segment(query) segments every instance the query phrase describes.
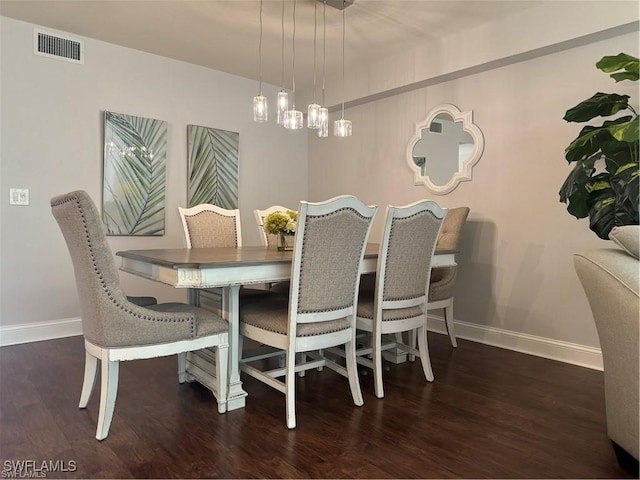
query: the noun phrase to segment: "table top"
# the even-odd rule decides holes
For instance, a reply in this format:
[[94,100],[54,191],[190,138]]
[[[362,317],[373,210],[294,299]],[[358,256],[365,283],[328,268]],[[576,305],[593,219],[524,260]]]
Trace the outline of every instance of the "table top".
[[[274,248],[266,248],[262,246],[244,246],[242,247],[192,248],[158,249],[117,251],[116,255],[128,259],[176,269],[183,268],[204,268],[212,266],[236,265],[240,264],[249,265],[269,263],[291,263],[292,257],[292,251],[279,251]],[[376,258],[379,252],[379,243],[370,243],[366,246],[364,258],[369,259]],[[453,254],[457,252],[453,250],[436,249],[436,255]]]

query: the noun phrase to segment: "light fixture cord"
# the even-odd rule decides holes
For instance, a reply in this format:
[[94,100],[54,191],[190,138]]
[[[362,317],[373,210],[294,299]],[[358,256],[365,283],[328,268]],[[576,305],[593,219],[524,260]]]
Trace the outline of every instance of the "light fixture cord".
[[323,71],[322,76],[323,74],[322,83],[322,106],[325,107],[325,76],[326,54],[326,0],[323,0]]
[[295,110],[295,90],[296,92],[295,83],[295,45],[296,23],[296,0],[293,0],[293,25],[292,48],[292,83],[293,103],[292,101],[293,106],[292,110]]
[[345,81],[345,18],[346,2],[343,1],[342,20],[342,120],[344,120],[344,103]]
[[285,79],[285,34],[284,27],[285,5],[285,0],[282,0],[282,7],[281,30],[282,34],[281,65],[282,69],[281,76],[281,87],[284,91]]
[[313,81],[314,99],[313,103],[316,104],[316,92],[317,88],[316,79],[316,50],[317,28],[317,2],[314,2],[314,45],[313,50],[314,48],[313,59],[314,68],[313,75]]
[[260,26],[259,49],[259,95],[262,96],[262,48],[263,26],[263,16],[262,18],[263,10],[263,0],[260,0]]

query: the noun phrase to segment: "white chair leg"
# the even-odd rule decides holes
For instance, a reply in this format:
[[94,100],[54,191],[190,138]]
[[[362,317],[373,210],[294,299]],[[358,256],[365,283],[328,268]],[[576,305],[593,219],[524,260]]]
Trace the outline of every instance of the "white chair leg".
[[376,337],[372,339],[372,358],[373,368],[374,384],[375,394],[377,398],[383,398],[384,396],[383,380],[382,375],[382,358],[381,341],[381,337],[379,334],[373,336]]
[[105,355],[102,360],[101,377],[101,387],[100,408],[96,436],[97,440],[102,440],[107,437],[113,415],[117,393],[119,366],[119,361],[109,361]]
[[180,384],[184,383],[187,379],[186,368],[186,352],[182,352],[177,354],[178,360],[178,379]]
[[361,407],[364,403],[359,382],[358,372],[357,369],[355,337],[354,335],[353,339],[345,344],[345,356],[347,373],[354,404]]
[[[301,352],[297,354],[298,359],[298,363],[301,364],[305,363],[307,358],[306,353],[302,352]],[[301,377],[305,377],[306,373],[306,371],[304,370],[302,370],[298,372],[298,376]]]
[[434,377],[430,360],[428,348],[426,321],[425,325],[418,328],[418,343],[420,356],[423,369],[426,379],[430,382],[434,380]]
[[[407,332],[408,338],[408,346],[409,346],[414,349],[416,348],[417,342],[416,333],[416,329],[411,329],[411,330]],[[408,359],[411,363],[415,361],[415,355],[411,353],[408,354]]]
[[225,413],[227,405],[228,366],[229,350],[228,344],[221,344],[216,349],[216,384],[218,396],[217,399],[219,413]]
[[296,426],[295,401],[295,383],[296,379],[295,368],[295,360],[296,354],[287,350],[286,356],[285,379],[286,412],[286,417],[287,427],[293,430]]
[[453,302],[452,302],[444,308],[444,314],[446,327],[453,347],[457,349],[457,343],[455,335],[453,319],[454,319],[453,312]]
[[90,399],[97,379],[98,368],[98,359],[92,355],[85,351],[85,366],[84,377],[79,406],[82,409],[86,407]]

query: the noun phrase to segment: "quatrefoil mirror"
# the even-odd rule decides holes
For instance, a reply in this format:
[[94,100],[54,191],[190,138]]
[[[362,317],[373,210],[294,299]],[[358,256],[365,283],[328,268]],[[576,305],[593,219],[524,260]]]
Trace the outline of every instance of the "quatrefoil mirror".
[[432,192],[439,195],[447,194],[456,188],[460,182],[472,180],[472,169],[481,157],[484,147],[484,138],[482,132],[473,122],[473,115],[472,111],[461,112],[456,106],[449,104],[442,104],[431,110],[424,121],[416,124],[416,129],[407,149],[407,163],[414,172],[414,183],[418,185],[423,184]]

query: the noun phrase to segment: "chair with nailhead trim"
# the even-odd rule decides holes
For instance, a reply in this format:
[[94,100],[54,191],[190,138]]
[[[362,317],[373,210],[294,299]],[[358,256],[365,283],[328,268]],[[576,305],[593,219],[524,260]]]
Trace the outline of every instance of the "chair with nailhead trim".
[[[189,208],[178,207],[178,211],[181,219],[187,248],[241,247],[242,243],[240,213],[239,209],[227,209],[211,204],[200,204]],[[189,289],[194,304],[208,309],[212,309],[221,314],[225,310],[224,299],[221,288],[209,288],[207,289]]]
[[98,363],[101,363],[101,381],[100,402],[96,438],[101,440],[107,437],[114,412],[118,383],[119,361],[150,358],[178,354],[178,379],[181,384],[186,380],[186,352],[207,348],[216,347],[216,395],[219,413],[225,413],[227,400],[228,342],[228,322],[216,314],[190,305],[179,303],[156,303],[152,297],[141,301],[146,307],[130,301],[121,289],[117,269],[98,210],[87,193],[83,191],[76,191],[51,198],[51,208],[65,239],[72,260],[81,312],[83,334],[85,342],[85,371],[79,407],[87,408],[98,374]]
[[[179,207],[178,211],[181,219],[187,248],[208,248],[231,247],[242,247],[242,239],[240,213],[239,209],[227,209],[211,204],[201,204],[188,208]],[[222,315],[227,309],[221,288],[208,288],[204,289],[189,289],[194,304],[216,312]],[[243,300],[247,296],[266,294],[264,288],[249,286],[241,286],[240,296]]]
[[[357,329],[368,334],[371,345],[357,350],[358,363],[373,369],[375,393],[378,398],[384,397],[382,374],[382,354],[384,350],[399,349],[413,356],[419,355],[427,382],[434,379],[428,351],[427,334],[427,293],[431,272],[431,264],[441,226],[447,212],[434,202],[423,200],[401,207],[388,206],[382,240],[378,257],[374,288],[361,288],[357,308]],[[401,333],[414,331],[418,334],[418,350],[411,341],[404,343]]]
[[[255,355],[243,351],[240,367],[242,371],[286,395],[286,422],[289,429],[296,428],[295,397],[296,373],[325,366],[348,378],[353,401],[358,406],[364,404],[358,378],[355,354],[355,308],[360,278],[359,274],[368,237],[377,207],[366,205],[355,197],[345,195],[318,203],[300,202],[291,269],[291,295],[265,295],[240,304],[240,335],[266,346],[267,354],[260,351]],[[342,345],[346,354],[346,367],[323,356],[322,349]],[[271,353],[280,358],[284,356],[284,367],[278,365],[274,368],[263,360]]]
[[[457,343],[454,329],[453,316],[454,288],[457,271],[457,264],[456,266],[440,267],[436,267],[432,269],[428,295],[428,310],[435,310],[442,309],[444,314],[445,325],[453,347],[457,347]],[[437,244],[437,248],[457,250],[460,242],[463,227],[466,221],[470,211],[470,207],[456,207],[448,210],[441,229]]]

